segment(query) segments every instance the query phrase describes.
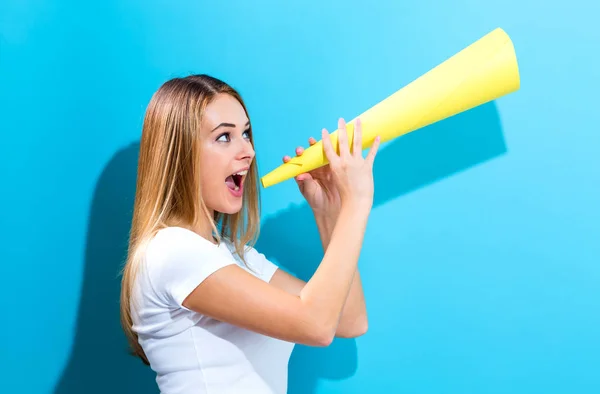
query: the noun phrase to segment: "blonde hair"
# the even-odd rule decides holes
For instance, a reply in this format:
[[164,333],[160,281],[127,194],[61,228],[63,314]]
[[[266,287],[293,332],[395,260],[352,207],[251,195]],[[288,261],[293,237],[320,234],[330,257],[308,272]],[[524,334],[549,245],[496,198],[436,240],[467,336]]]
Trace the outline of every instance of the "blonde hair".
[[[238,92],[222,81],[206,75],[192,75],[184,78],[175,78],[166,82],[155,92],[148,105],[144,119],[139,151],[136,191],[127,257],[122,273],[120,305],[121,323],[133,354],[141,358],[145,364],[150,365],[133,329],[131,297],[135,279],[142,260],[145,246],[158,230],[173,225],[189,228],[203,219],[210,222],[218,242],[225,239],[233,243],[236,252],[244,262],[244,245],[254,245],[258,236],[260,215],[257,161],[252,161],[246,180],[241,211],[232,215],[215,212],[212,217],[201,196],[198,158],[200,154],[199,139],[201,121],[206,106],[219,94],[229,94],[238,100],[248,116],[247,108]],[[254,144],[250,125],[250,141]]]

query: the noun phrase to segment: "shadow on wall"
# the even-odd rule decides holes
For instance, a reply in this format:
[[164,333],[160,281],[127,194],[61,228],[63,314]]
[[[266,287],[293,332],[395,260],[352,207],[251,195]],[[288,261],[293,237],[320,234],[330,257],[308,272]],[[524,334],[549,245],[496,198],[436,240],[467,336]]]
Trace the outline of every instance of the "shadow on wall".
[[[154,373],[139,360],[127,354],[126,341],[119,322],[120,267],[126,256],[128,235],[134,199],[137,159],[139,144],[134,143],[116,153],[104,170],[98,182],[91,206],[85,258],[85,269],[73,349],[69,361],[55,390],[55,394],[158,393]],[[375,168],[375,207],[404,194],[506,153],[506,149],[496,105],[492,102],[387,143],[379,152]],[[283,268],[306,280],[310,278],[322,256],[318,233],[309,207],[305,204],[277,213],[263,222],[260,240],[255,247]],[[329,348],[314,348],[297,345],[290,361],[289,394],[315,393],[319,379],[343,379],[351,377],[357,369],[357,351],[354,339],[337,338]],[[281,229],[287,228],[291,222],[303,239],[291,236]]]
[[128,355],[128,349],[125,337],[120,325],[120,279],[119,272],[126,257],[128,238],[134,200],[138,145],[134,144],[117,153],[104,169],[97,183],[91,206],[88,225],[83,284],[78,312],[75,339],[70,359],[55,390],[55,394],[158,393],[154,372],[138,359]]

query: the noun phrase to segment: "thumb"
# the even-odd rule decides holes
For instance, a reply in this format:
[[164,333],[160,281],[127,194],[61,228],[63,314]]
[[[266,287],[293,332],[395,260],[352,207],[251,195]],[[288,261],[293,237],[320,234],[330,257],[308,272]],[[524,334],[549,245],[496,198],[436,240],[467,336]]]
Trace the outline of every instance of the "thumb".
[[310,185],[313,181],[313,180],[312,176],[308,173],[304,173],[295,177],[296,182],[301,191],[303,192],[307,186],[310,187]]

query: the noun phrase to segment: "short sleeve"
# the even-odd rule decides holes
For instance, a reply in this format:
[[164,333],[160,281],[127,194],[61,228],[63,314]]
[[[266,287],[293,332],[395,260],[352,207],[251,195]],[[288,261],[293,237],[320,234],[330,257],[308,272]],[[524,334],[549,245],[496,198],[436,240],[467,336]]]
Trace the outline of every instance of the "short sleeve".
[[279,267],[268,259],[267,259],[265,255],[259,252],[255,248],[250,248],[246,253],[246,257],[250,265],[256,269],[259,277],[266,282],[270,282],[271,279]]
[[164,229],[158,232],[148,247],[146,253],[146,266],[152,287],[160,298],[169,304],[174,303],[181,307],[186,297],[200,284],[212,274],[221,268],[236,263],[220,250],[218,246],[187,229],[173,227]]

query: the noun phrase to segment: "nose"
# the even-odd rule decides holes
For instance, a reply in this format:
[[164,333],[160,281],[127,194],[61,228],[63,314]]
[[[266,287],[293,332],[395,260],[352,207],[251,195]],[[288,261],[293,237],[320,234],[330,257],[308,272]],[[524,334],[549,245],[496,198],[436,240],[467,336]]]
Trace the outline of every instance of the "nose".
[[252,144],[249,140],[240,139],[238,145],[238,151],[236,157],[239,160],[247,160],[250,162],[254,158],[255,154]]

